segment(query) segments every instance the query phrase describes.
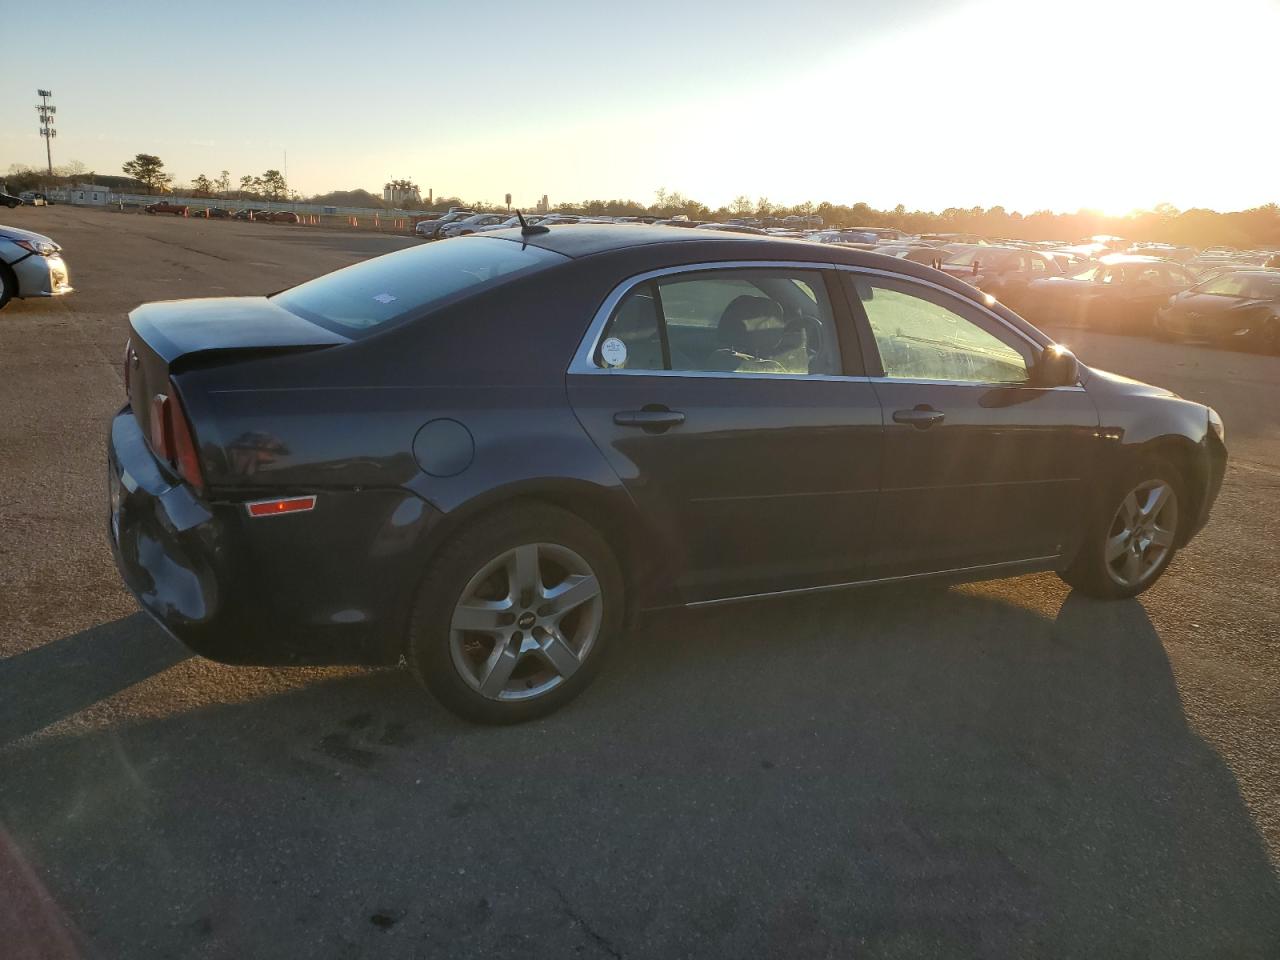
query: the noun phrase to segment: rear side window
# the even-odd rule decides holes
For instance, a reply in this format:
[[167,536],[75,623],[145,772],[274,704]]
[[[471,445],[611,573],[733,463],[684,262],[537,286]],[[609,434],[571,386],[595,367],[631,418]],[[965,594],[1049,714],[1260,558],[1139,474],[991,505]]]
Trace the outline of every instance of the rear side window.
[[418,246],[368,260],[298,285],[271,298],[274,303],[310,321],[347,335],[357,335],[496,285],[562,263],[569,259],[559,254],[506,240],[480,237]]
[[843,371],[834,316],[821,273],[813,270],[741,269],[677,275],[638,285],[622,300],[605,329],[594,358],[596,366],[634,370],[666,370],[690,372],[807,375],[840,375]]

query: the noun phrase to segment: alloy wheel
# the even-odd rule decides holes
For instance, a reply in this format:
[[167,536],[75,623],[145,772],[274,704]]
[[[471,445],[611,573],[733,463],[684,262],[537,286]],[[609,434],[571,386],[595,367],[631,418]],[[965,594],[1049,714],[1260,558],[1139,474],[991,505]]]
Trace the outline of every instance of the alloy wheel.
[[603,601],[599,580],[585,559],[565,545],[547,543],[530,543],[507,550],[484,565],[464,587],[453,611],[450,629],[450,651],[454,665],[467,684],[486,698],[503,701],[532,699],[544,695],[568,680],[583,664],[596,643],[602,623]]
[[1115,514],[1105,544],[1105,557],[1108,573],[1120,586],[1131,587],[1143,584],[1155,574],[1172,550],[1178,523],[1178,505],[1176,493],[1171,485],[1164,480],[1154,479],[1139,484],[1125,496]]

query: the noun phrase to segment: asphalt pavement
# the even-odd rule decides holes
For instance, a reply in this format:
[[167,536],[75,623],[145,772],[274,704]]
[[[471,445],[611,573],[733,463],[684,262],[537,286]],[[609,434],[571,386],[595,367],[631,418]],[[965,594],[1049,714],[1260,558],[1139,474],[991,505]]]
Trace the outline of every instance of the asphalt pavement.
[[105,541],[105,429],[124,397],[120,369],[128,310],[144,300],[263,293],[417,240],[288,226],[149,217],[61,207],[4,211],[3,222],[48,233],[64,246],[76,293],[58,300],[15,302],[0,313],[0,945],[7,958],[744,957],[1280,957],[1280,358],[1077,331],[1053,331],[1087,362],[1160,384],[1217,407],[1226,421],[1232,462],[1211,524],[1141,600],[1106,604],[1074,595],[1052,574],[968,586],[876,589],[649,617],[584,696],[549,719],[504,730],[466,726],[431,702],[401,670],[229,668],[194,657],[151,624],[118,582]]

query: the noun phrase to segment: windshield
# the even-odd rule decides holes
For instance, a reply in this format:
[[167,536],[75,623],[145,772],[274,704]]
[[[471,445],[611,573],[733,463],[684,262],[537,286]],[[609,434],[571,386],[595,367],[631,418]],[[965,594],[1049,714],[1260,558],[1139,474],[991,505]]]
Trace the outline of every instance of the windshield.
[[469,294],[568,260],[560,254],[500,239],[483,237],[452,240],[414,247],[363,262],[320,277],[273,296],[273,302],[299,316],[348,335],[367,331],[453,300],[465,292]]
[[1271,299],[1280,297],[1280,275],[1273,276],[1238,273],[1229,273],[1203,282],[1194,292],[1198,293],[1252,299]]

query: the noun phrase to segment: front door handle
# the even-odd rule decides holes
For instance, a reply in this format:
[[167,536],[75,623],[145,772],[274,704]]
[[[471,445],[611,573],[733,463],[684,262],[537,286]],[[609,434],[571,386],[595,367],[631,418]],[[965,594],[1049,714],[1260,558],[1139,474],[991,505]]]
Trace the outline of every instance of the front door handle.
[[898,423],[909,424],[919,429],[926,429],[945,419],[945,414],[927,405],[919,405],[912,409],[895,411],[892,416],[894,421]]
[[684,413],[663,408],[622,411],[615,413],[613,419],[616,424],[622,426],[640,427],[650,431],[661,431],[682,424],[686,419]]

